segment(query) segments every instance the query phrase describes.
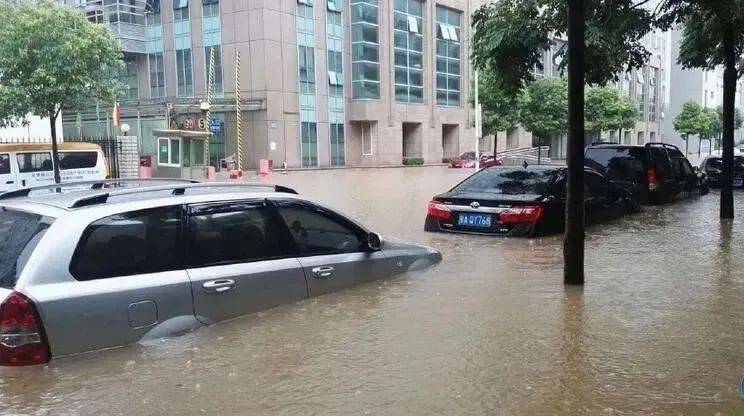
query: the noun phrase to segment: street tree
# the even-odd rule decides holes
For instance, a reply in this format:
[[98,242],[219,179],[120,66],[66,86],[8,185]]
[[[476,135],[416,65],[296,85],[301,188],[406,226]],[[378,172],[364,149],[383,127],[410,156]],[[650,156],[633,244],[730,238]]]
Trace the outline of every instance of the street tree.
[[568,83],[565,77],[552,77],[538,80],[532,83],[525,88],[519,100],[519,119],[522,126],[538,138],[541,147],[543,140],[558,134],[566,134],[568,127]]
[[[717,115],[718,113],[719,122],[721,129],[718,135],[712,136],[716,141],[716,147],[720,149],[720,144],[722,131],[723,117],[723,107],[719,105],[716,109]],[[735,108],[734,125],[734,130],[740,130],[744,124],[744,117],[742,114],[741,109],[737,107]]]
[[596,134],[599,139],[603,131],[615,131],[632,128],[638,119],[638,107],[635,102],[621,95],[618,89],[612,86],[590,88],[586,94],[585,105],[585,122],[587,130]]
[[60,183],[58,146],[55,125],[62,109],[78,109],[95,100],[106,102],[114,101],[123,87],[112,74],[122,65],[122,55],[119,44],[105,26],[89,22],[82,13],[69,7],[55,5],[51,2],[18,5],[0,1],[0,121],[6,125],[18,125],[30,114],[49,119],[54,161],[54,183]]
[[584,132],[584,84],[602,85],[617,78],[617,74],[634,67],[641,67],[650,55],[644,45],[643,38],[650,30],[653,16],[643,5],[649,0],[503,0],[485,4],[474,13],[473,61],[477,67],[492,70],[509,95],[518,95],[523,87],[534,79],[533,68],[542,66],[541,58],[546,51],[552,49],[554,36],[568,36],[568,47],[559,51],[568,65],[568,107],[569,111],[568,126],[566,230],[564,237],[564,283],[581,285],[584,281],[584,175],[583,170]]
[[494,135],[494,153],[497,148],[497,135],[499,132],[512,130],[519,124],[519,112],[518,97],[503,93],[503,88],[498,82],[497,78],[489,71],[485,71],[479,74],[479,92],[480,102],[483,108],[482,119],[482,133],[485,135]]
[[683,104],[682,111],[674,118],[673,125],[676,131],[680,133],[682,138],[685,142],[685,152],[687,155],[689,148],[689,138],[694,135],[699,135],[705,128],[706,121],[703,117],[703,107],[693,100],[691,100]]
[[722,171],[720,217],[724,219],[734,218],[733,185],[733,165],[735,114],[735,98],[737,80],[743,69],[741,57],[744,52],[744,0],[664,0],[659,7],[660,15],[656,22],[657,26],[664,29],[678,24],[682,25],[683,31],[678,61],[684,68],[712,69],[724,66],[723,95],[723,116],[722,151],[723,167]]
[[700,125],[698,145],[698,154],[700,157],[701,151],[701,142],[704,140],[708,140],[712,150],[713,145],[712,144],[713,139],[719,139],[723,129],[723,123],[716,110],[709,108],[704,108],[700,115],[701,120]]

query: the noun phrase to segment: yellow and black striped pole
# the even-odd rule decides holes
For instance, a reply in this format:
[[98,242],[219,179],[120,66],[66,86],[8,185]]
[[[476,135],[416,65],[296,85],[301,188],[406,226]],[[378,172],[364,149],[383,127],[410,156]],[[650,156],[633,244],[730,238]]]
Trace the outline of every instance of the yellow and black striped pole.
[[237,169],[242,172],[243,162],[242,130],[240,100],[241,91],[240,80],[240,51],[236,50],[235,84],[236,88],[235,98],[236,96],[236,127],[237,135],[236,139],[237,145]]
[[210,165],[210,148],[209,141],[211,133],[211,108],[212,92],[214,83],[215,65],[215,50],[213,45],[210,49],[208,80],[206,97],[207,103],[207,109],[205,118],[207,135],[205,136],[204,147],[204,163],[207,170]]

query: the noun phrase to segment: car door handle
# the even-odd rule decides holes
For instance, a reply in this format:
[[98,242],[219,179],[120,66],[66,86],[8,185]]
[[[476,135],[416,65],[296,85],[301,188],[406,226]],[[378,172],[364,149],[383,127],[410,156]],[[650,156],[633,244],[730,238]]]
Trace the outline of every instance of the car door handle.
[[320,267],[316,267],[312,269],[312,272],[315,278],[322,279],[326,279],[332,277],[335,271],[334,267],[328,266],[322,266]]
[[230,279],[220,279],[206,282],[203,284],[203,288],[206,293],[213,293],[217,294],[222,293],[233,290],[236,285],[234,280]]

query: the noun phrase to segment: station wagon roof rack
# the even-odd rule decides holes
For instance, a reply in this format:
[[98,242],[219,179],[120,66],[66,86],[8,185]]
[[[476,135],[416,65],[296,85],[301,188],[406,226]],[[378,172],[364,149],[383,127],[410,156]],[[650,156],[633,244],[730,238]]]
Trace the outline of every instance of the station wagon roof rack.
[[249,188],[267,190],[281,193],[298,194],[295,190],[284,186],[250,182],[246,183],[233,183],[207,182],[205,183],[191,183],[164,185],[141,188],[128,188],[82,197],[74,200],[69,208],[73,209],[102,204],[106,203],[110,197],[154,192],[171,191],[171,195],[184,195],[188,189],[233,188]]
[[183,183],[185,184],[198,183],[198,181],[182,179],[154,178],[138,179],[111,179],[71,182],[33,187],[25,188],[6,192],[0,194],[0,200],[4,200],[24,197],[28,197],[32,192],[41,191],[50,191],[50,193],[62,193],[63,189],[78,188],[82,186],[90,186],[90,190],[95,190],[102,189],[107,185],[113,185],[130,183],[131,184],[141,183],[145,184],[154,183]]

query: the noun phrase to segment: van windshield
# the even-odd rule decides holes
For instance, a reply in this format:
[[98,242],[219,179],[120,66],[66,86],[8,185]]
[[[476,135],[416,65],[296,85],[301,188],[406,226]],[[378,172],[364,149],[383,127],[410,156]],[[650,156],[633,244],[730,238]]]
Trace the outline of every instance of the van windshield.
[[608,180],[623,181],[630,181],[636,183],[641,183],[645,181],[644,164],[645,151],[643,148],[631,147],[610,147],[606,148],[591,148],[587,150],[585,158],[585,164],[603,174]]
[[35,248],[52,222],[50,218],[35,214],[10,210],[0,207],[0,250],[0,288],[13,289],[18,278]]

